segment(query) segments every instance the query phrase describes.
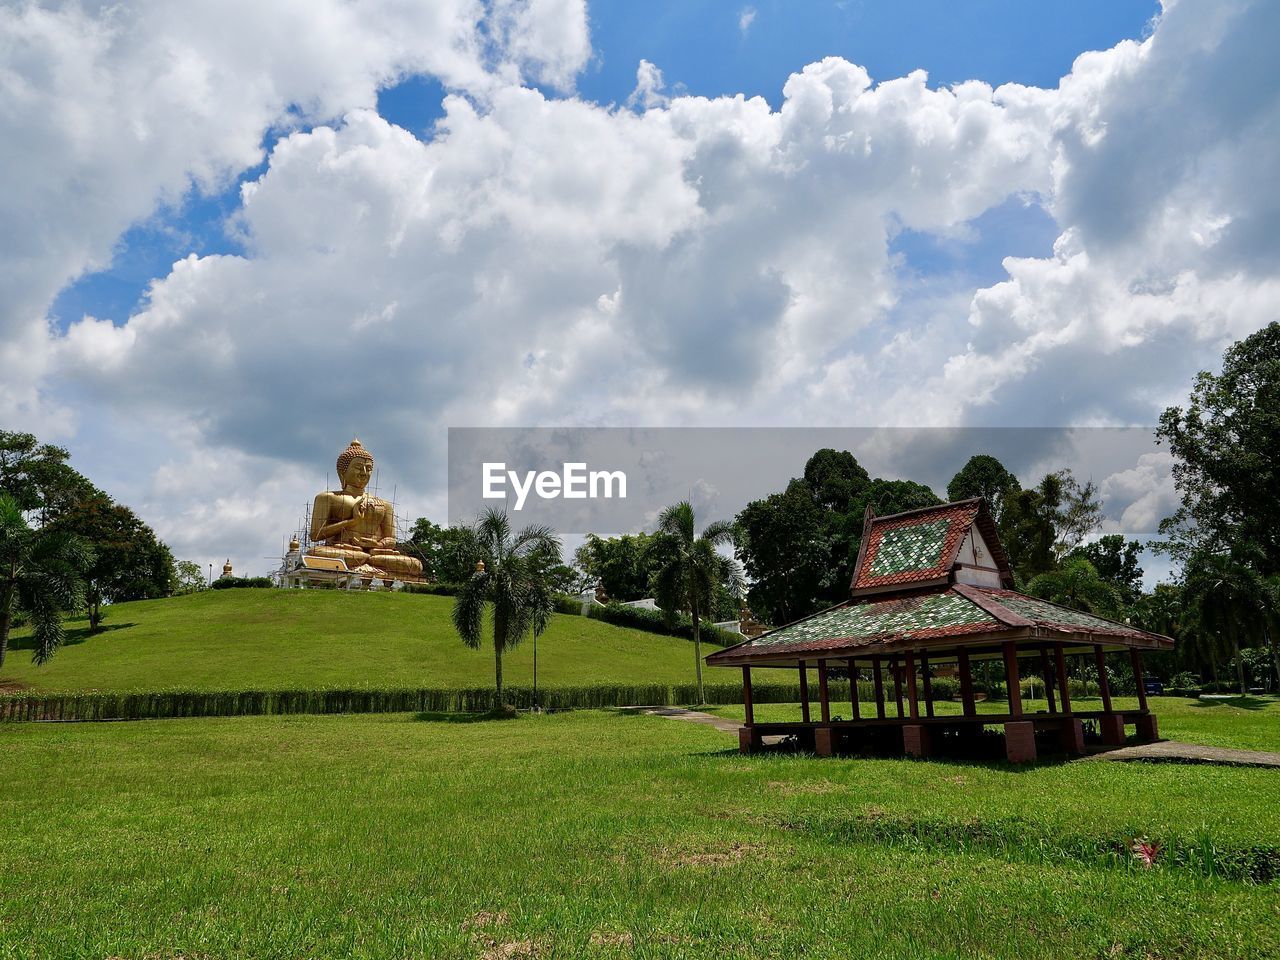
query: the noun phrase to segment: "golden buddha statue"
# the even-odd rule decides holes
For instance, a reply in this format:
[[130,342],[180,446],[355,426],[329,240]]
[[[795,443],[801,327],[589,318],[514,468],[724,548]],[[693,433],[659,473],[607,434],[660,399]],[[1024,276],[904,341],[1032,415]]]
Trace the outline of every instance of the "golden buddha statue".
[[310,535],[314,545],[308,552],[312,556],[342,559],[349,569],[385,579],[417,579],[421,577],[422,565],[420,561],[399,552],[395,535],[395,523],[392,504],[364,492],[373,474],[374,462],[372,454],[356,439],[338,456],[336,467],[341,490],[321,492],[315,499],[312,513]]

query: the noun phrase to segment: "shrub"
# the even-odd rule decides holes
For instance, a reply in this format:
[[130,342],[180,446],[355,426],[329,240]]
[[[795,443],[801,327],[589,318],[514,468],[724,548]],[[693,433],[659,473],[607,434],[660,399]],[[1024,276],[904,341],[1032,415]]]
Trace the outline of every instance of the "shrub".
[[275,585],[269,577],[227,577],[223,576],[214,581],[211,589],[262,588],[273,588]]
[[582,615],[582,601],[575,597],[561,593],[554,594],[555,611],[561,614],[578,616]]
[[[587,616],[618,626],[628,627],[654,633],[692,639],[692,620],[683,614],[679,616],[674,626],[668,626],[660,612],[616,603],[590,607]],[[720,630],[703,621],[700,625],[700,641],[716,646],[728,646],[739,642],[743,639],[740,635]]]
[[1167,685],[1170,690],[1176,690],[1190,693],[1193,691],[1197,693],[1201,691],[1201,681],[1199,675],[1193,672],[1185,671],[1171,677]]
[[934,677],[931,681],[931,688],[933,699],[938,700],[954,700],[959,699],[961,692],[961,687],[959,679],[948,677]]
[[445,596],[456,596],[461,588],[460,584],[449,582],[436,582],[432,583],[405,583],[404,592],[414,594]]

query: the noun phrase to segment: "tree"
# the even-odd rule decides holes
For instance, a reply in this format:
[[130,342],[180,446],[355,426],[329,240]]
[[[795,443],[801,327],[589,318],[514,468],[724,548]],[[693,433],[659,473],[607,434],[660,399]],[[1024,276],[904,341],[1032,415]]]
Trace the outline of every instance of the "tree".
[[[795,479],[784,491],[750,503],[737,515],[735,526],[736,555],[751,582],[747,600],[753,611],[766,622],[778,625],[789,623],[818,609],[822,600],[837,584],[832,572],[834,536],[806,481]],[[845,578],[842,586],[847,589],[849,580]]]
[[427,518],[419,518],[413,525],[409,540],[400,546],[404,552],[421,560],[424,565],[424,573],[443,583],[461,583],[470,577],[478,557],[470,530],[464,526],[456,527],[442,527]]
[[645,533],[608,538],[590,534],[575,553],[575,563],[582,572],[584,581],[589,585],[598,584],[611,600],[624,602],[642,599],[651,595],[650,583],[660,564],[655,552],[655,536]]
[[1173,478],[1182,500],[1179,511],[1161,525],[1161,531],[1172,536],[1167,548],[1181,560],[1195,552],[1221,553],[1241,544],[1255,544],[1261,552],[1258,570],[1265,576],[1280,574],[1280,477],[1280,361],[1280,322],[1275,322],[1225,350],[1221,374],[1199,373],[1186,407],[1170,407],[1162,414],[1156,434],[1174,456]]
[[550,550],[559,556],[560,543],[547,526],[529,526],[513,536],[506,513],[490,508],[468,532],[474,544],[474,554],[480,558],[474,571],[462,584],[453,607],[453,622],[463,642],[474,650],[481,646],[485,611],[491,607],[492,635],[495,660],[496,708],[503,708],[502,655],[530,634],[536,637],[544,631],[554,609],[554,598],[546,578],[545,559]]
[[729,582],[737,593],[741,590],[741,577],[733,560],[718,553],[718,548],[732,543],[732,526],[723,520],[708,524],[700,537],[696,535],[694,511],[689,502],[683,501],[664,510],[659,518],[658,533],[663,539],[664,562],[654,578],[657,602],[669,625],[674,625],[679,612],[687,609],[692,620],[698,703],[704,702],[700,645],[700,620],[712,609],[714,593],[720,584]]
[[173,559],[169,550],[129,507],[114,503],[105,493],[97,492],[64,507],[50,528],[77,536],[92,548],[93,560],[85,572],[85,589],[91,631],[97,631],[101,624],[104,603],[164,597],[172,593],[175,577]]
[[68,505],[99,491],[93,484],[68,465],[69,453],[63,448],[41,443],[31,434],[0,431],[0,492],[9,493],[22,511],[35,514],[40,527],[52,522]]
[[856,499],[862,496],[872,481],[869,475],[849,451],[839,451],[829,448],[823,448],[814,453],[805,464],[804,479],[811,491],[817,504],[825,510],[840,513],[848,513]]
[[860,538],[862,521],[866,506],[871,506],[876,516],[884,516],[939,505],[943,502],[932,489],[923,484],[907,480],[892,480],[877,478],[871,482],[852,504],[851,518],[856,520]]
[[13,614],[20,610],[30,617],[35,643],[33,662],[44,664],[64,640],[62,616],[64,611],[79,608],[83,603],[83,572],[92,561],[92,551],[76,537],[51,528],[31,529],[15,497],[0,492],[0,668],[5,660]]
[[1081,485],[1067,468],[1045,476],[1035,488],[1019,490],[1006,495],[1001,522],[1001,538],[1017,577],[1028,582],[1039,575],[1056,569],[1060,560],[1097,527],[1101,517],[1101,504],[1092,481]]
[[184,560],[176,562],[174,574],[174,595],[185,595],[202,591],[207,587],[206,576],[199,564],[193,561]]
[[956,501],[979,497],[983,498],[995,521],[999,525],[1004,509],[1005,499],[1022,490],[1017,477],[996,458],[986,454],[979,454],[971,457],[949,482],[947,489],[948,501]]
[[1250,565],[1229,554],[1198,552],[1192,555],[1184,570],[1184,587],[1191,624],[1212,644],[1211,653],[1217,656],[1228,652],[1233,656],[1241,695],[1247,694],[1244,666],[1240,653],[1245,641],[1259,637],[1269,604],[1269,592],[1265,582]]
[[1138,561],[1142,546],[1138,541],[1126,540],[1121,534],[1108,534],[1091,543],[1076,547],[1067,557],[1083,557],[1092,564],[1101,578],[1116,589],[1127,606],[1135,604],[1141,594],[1143,570]]
[[1104,617],[1117,618],[1122,615],[1122,600],[1118,590],[1101,578],[1091,562],[1086,557],[1071,557],[1064,561],[1058,569],[1040,574],[1031,580],[1027,589],[1028,594],[1058,604]]

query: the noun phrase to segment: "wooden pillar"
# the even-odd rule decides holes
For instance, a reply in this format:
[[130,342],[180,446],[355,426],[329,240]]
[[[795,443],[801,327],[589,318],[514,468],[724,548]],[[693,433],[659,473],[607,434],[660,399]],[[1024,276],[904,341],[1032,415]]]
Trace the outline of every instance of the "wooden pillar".
[[964,716],[969,717],[976,715],[976,708],[971,667],[968,652],[961,649],[958,653],[958,669],[960,677],[962,700],[962,711]]
[[1046,647],[1040,647],[1040,658],[1041,670],[1046,692],[1046,698],[1049,712],[1053,714],[1057,712],[1053,687],[1052,671]]
[[890,666],[893,682],[897,711],[897,716],[900,718],[904,716],[903,692],[902,687],[902,674],[899,664],[898,657],[891,658]]
[[848,670],[851,688],[850,694],[852,717],[855,720],[860,719],[860,710],[858,684],[857,676],[858,672],[855,659],[851,658],[848,661]]
[[1020,689],[1020,677],[1017,659],[1017,650],[1015,641],[1007,641],[1002,644],[1002,650],[1005,668],[1009,713],[1014,716],[1022,716],[1022,705]]
[[1104,712],[1112,713],[1113,709],[1109,687],[1109,682],[1106,671],[1104,651],[1102,645],[1095,645],[1094,650],[1096,670],[1099,678],[1099,686]]
[[1131,663],[1135,679],[1139,709],[1143,711],[1148,711],[1147,700],[1141,653],[1138,649],[1130,649],[1130,655]]
[[819,659],[818,664],[820,714],[822,722],[826,724],[830,722],[829,692],[827,662],[825,659]]
[[799,678],[801,702],[802,714],[802,721],[806,723],[810,723],[810,714],[809,695],[806,666],[803,660],[799,662]]
[[920,663],[920,667],[923,684],[923,688],[926,716],[930,717],[934,717],[934,708],[930,672],[929,659],[927,653],[922,653]]
[[742,682],[745,724],[749,726],[754,724],[751,674],[750,667],[743,665],[742,670],[743,677]]
[[1054,651],[1059,689],[1059,695],[1062,706],[1062,713],[1068,715],[1072,713],[1072,708],[1068,683],[1068,677],[1063,647],[1063,643],[1055,643]]
[[919,719],[918,697],[914,655],[908,652],[905,657],[905,669],[907,677],[908,702],[911,719]]
[[884,719],[886,715],[883,684],[883,665],[880,657],[873,657],[872,662],[874,693],[876,702],[876,710],[878,719]]

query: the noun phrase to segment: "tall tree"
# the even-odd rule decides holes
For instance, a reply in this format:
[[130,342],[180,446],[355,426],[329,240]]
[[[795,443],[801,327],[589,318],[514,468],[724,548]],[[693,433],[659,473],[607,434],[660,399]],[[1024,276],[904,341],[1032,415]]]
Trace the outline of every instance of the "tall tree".
[[426,518],[418,518],[410,531],[410,539],[400,546],[404,552],[421,560],[424,564],[423,569],[427,575],[445,583],[460,583],[469,578],[478,558],[475,552],[475,543],[469,528],[462,526],[455,527],[441,526]]
[[838,451],[831,448],[823,448],[814,453],[805,464],[804,479],[808,485],[817,504],[825,510],[837,513],[848,513],[857,499],[863,495],[872,482],[870,476],[849,451]]
[[791,622],[818,609],[823,598],[834,590],[848,587],[848,578],[841,582],[833,571],[836,540],[806,481],[794,478],[784,491],[747,504],[736,518],[735,535],[736,556],[742,564],[750,583],[747,600],[753,611],[767,623],[779,625]]
[[529,635],[538,636],[544,631],[554,610],[553,592],[547,580],[546,559],[551,550],[559,557],[560,542],[546,526],[530,526],[513,535],[506,513],[489,508],[470,530],[476,556],[480,558],[471,576],[464,581],[454,603],[453,622],[463,642],[475,650],[481,646],[486,608],[491,610],[492,634],[495,662],[496,707],[503,708],[502,655]]
[[1076,547],[1067,557],[1083,557],[1091,563],[1099,576],[1118,591],[1126,605],[1132,605],[1137,602],[1142,590],[1143,567],[1138,563],[1142,545],[1139,541],[1127,540],[1121,534],[1108,534],[1093,542]]
[[610,600],[625,602],[642,599],[651,596],[650,583],[661,562],[656,549],[656,538],[653,534],[640,533],[607,538],[590,533],[575,554],[575,561],[588,585],[598,584]]
[[1174,458],[1173,477],[1182,499],[1180,510],[1162,525],[1162,532],[1171,535],[1170,549],[1182,560],[1193,551],[1221,553],[1243,543],[1256,544],[1261,552],[1259,572],[1266,576],[1280,573],[1280,461],[1280,322],[1275,322],[1225,350],[1221,374],[1199,373],[1186,407],[1170,407],[1162,414],[1156,436],[1168,446]]
[[722,583],[733,583],[736,592],[740,590],[741,578],[734,560],[718,554],[718,549],[732,542],[732,525],[723,521],[716,521],[708,525],[699,537],[696,533],[694,511],[689,502],[683,501],[665,509],[659,517],[658,532],[662,538],[666,559],[654,579],[658,604],[668,622],[673,624],[681,610],[687,610],[692,620],[698,703],[705,703],[700,646],[700,621],[712,608],[715,589]]
[[1024,583],[1039,575],[1056,569],[1060,560],[1097,527],[1101,517],[1101,504],[1093,482],[1079,483],[1068,468],[1045,476],[1036,487],[1012,492],[1006,496],[1001,525],[1001,538],[1016,575]]
[[947,489],[948,501],[956,501],[979,497],[984,499],[996,523],[1000,523],[1004,509],[1005,499],[1017,493],[1021,488],[1017,477],[1011,472],[995,457],[987,454],[980,454],[971,457],[949,482]]
[[36,514],[38,525],[42,526],[56,519],[67,506],[99,491],[92,483],[68,465],[69,452],[61,447],[41,443],[31,434],[0,431],[0,492],[8,493],[23,511]]
[[1122,599],[1118,590],[1102,578],[1089,560],[1084,557],[1070,557],[1063,562],[1058,569],[1040,574],[1031,580],[1027,589],[1028,594],[1065,606],[1104,617],[1115,618],[1122,616]]
[[78,537],[92,548],[93,560],[85,572],[85,588],[91,631],[99,630],[105,603],[155,598],[169,595],[174,588],[175,575],[173,559],[169,550],[129,507],[114,503],[105,493],[98,492],[62,507],[57,519],[49,527]]
[[65,611],[79,608],[83,603],[83,572],[92,561],[92,551],[76,537],[50,528],[33,529],[28,523],[18,502],[8,493],[0,493],[0,668],[6,657],[13,614],[20,610],[30,617],[35,643],[33,662],[44,664],[64,640],[62,617]]
[[1233,654],[1236,667],[1238,684],[1242,695],[1248,693],[1241,650],[1251,638],[1261,640],[1262,626],[1268,607],[1268,590],[1265,582],[1250,565],[1229,554],[1198,552],[1192,554],[1184,570],[1185,594],[1193,626],[1215,641],[1217,651]]

